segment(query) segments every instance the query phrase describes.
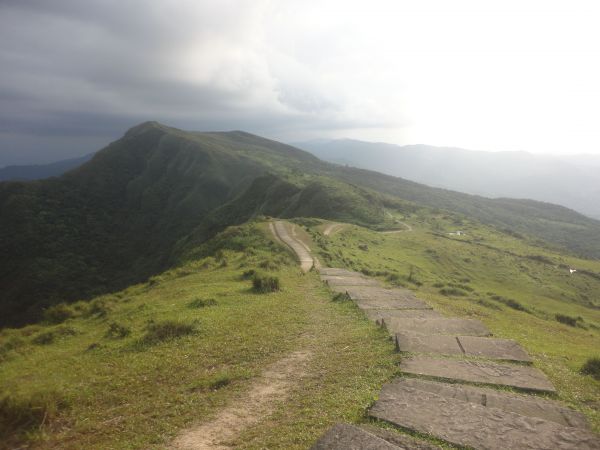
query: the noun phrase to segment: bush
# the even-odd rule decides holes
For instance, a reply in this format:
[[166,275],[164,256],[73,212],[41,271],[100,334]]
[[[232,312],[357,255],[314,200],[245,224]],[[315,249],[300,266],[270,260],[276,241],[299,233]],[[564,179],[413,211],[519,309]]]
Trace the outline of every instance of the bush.
[[94,316],[97,317],[104,317],[109,313],[110,309],[104,300],[97,299],[90,303],[85,315],[88,317]]
[[351,300],[350,296],[346,293],[341,293],[341,292],[335,294],[332,299],[335,302],[342,302]]
[[271,260],[269,259],[264,259],[266,260],[262,260],[259,264],[259,267],[266,270],[275,270],[279,269],[279,265]]
[[509,307],[516,310],[528,313],[530,313],[530,311],[520,303],[513,299],[503,297],[503,296],[492,294],[491,297],[494,300],[504,304]]
[[597,380],[600,380],[600,357],[595,357],[587,360],[580,370],[581,373],[585,375],[590,375]]
[[68,336],[72,336],[77,334],[76,330],[70,327],[66,326],[60,326],[51,331],[42,332],[33,338],[31,342],[37,345],[46,345],[50,344],[55,341],[56,337]]
[[105,333],[105,337],[113,339],[119,339],[127,337],[132,331],[128,328],[115,322],[114,322],[109,325],[108,331]]
[[74,317],[75,313],[73,309],[65,304],[61,303],[50,307],[45,310],[43,314],[43,318],[45,322],[52,324],[58,324],[63,322],[70,318]]
[[466,296],[467,292],[463,291],[462,289],[456,288],[443,288],[438,291],[443,295],[446,296]]
[[51,392],[32,394],[29,398],[22,398],[6,395],[0,399],[0,442],[8,443],[10,438],[14,438],[17,433],[40,428],[43,424],[47,424],[55,417],[59,410],[67,406],[66,402],[56,394]]
[[266,293],[275,292],[280,290],[280,285],[279,278],[267,275],[254,274],[253,281],[253,291],[261,293]]
[[143,344],[154,344],[192,334],[196,332],[194,325],[176,321],[169,320],[156,323],[154,322],[148,324],[146,333],[142,338],[140,342]]
[[212,306],[216,306],[217,304],[216,300],[211,298],[207,299],[202,299],[199,298],[192,300],[188,305],[189,308],[202,308]]
[[249,280],[247,279],[252,279],[256,273],[257,272],[253,269],[251,269],[244,271],[241,276],[243,278],[241,279]]

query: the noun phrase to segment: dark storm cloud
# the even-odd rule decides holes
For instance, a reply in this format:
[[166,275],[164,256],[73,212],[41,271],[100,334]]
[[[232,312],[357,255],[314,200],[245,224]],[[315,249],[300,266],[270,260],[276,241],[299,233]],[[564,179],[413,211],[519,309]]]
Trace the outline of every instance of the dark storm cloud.
[[[8,0],[0,4],[0,165],[26,162],[32,159],[31,137],[46,137],[47,149],[41,148],[35,160],[44,161],[89,152],[91,148],[74,148],[69,141],[80,147],[82,141],[73,137],[115,138],[137,122],[153,119],[192,129],[220,129],[245,128],[249,131],[271,133],[293,117],[295,121],[289,128],[320,124],[319,112],[335,111],[336,105],[313,88],[285,82],[271,72],[260,43],[261,2],[195,1],[184,2],[43,0]],[[19,159],[20,141],[24,151]],[[337,119],[329,119],[334,127]]]

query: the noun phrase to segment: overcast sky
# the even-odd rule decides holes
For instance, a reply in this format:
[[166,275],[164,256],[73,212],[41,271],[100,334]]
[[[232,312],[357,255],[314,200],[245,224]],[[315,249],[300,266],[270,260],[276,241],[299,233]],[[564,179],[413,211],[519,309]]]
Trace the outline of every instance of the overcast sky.
[[51,161],[95,151],[123,134],[126,129],[144,120],[156,120],[181,128],[199,130],[241,129],[284,141],[344,137],[404,144],[422,143],[485,150],[522,150],[539,153],[600,153],[600,3],[596,0],[406,1],[214,0],[0,0],[0,165]]

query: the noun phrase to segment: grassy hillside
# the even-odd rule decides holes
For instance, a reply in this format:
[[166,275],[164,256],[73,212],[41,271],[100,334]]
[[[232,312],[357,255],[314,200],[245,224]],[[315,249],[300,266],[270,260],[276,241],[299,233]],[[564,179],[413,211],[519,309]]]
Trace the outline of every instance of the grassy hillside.
[[[308,448],[322,432],[335,422],[365,423],[364,410],[372,404],[382,384],[396,375],[399,358],[387,334],[366,319],[353,303],[336,300],[313,273],[302,274],[287,250],[272,240],[264,222],[253,222],[226,230],[200,246],[192,247],[180,265],[137,285],[92,301],[54,307],[45,323],[0,331],[0,449],[27,445],[31,448],[164,448],[181,430],[212,420],[224,407],[242,401],[266,367],[297,350],[311,354],[310,364],[296,381],[286,401],[230,442],[236,448]],[[600,430],[600,382],[579,373],[580,366],[600,348],[600,279],[589,274],[600,273],[598,262],[567,257],[457,216],[441,214],[433,217],[425,208],[407,216],[388,211],[414,229],[389,235],[347,223],[329,238],[320,233],[328,222],[300,218],[323,262],[358,269],[393,285],[405,285],[443,312],[482,319],[496,336],[518,339],[556,386],[559,399],[586,414],[595,430]],[[281,290],[267,294],[252,291],[251,271],[278,278]],[[557,320],[557,313],[576,319],[573,327]],[[572,277],[563,266],[589,272]],[[447,235],[458,226],[467,233],[463,236]]]
[[[600,429],[600,381],[579,372],[587,360],[600,357],[600,262],[566,256],[488,227],[450,215],[424,216],[418,213],[408,217],[400,215],[396,216],[412,227],[414,231],[385,234],[348,224],[328,238],[322,235],[325,226],[305,221],[322,261],[337,267],[347,267],[381,279],[391,284],[408,287],[439,310],[455,316],[470,317],[482,320],[496,336],[515,339],[533,356],[535,365],[545,372],[557,388],[560,399],[585,413],[594,424],[596,430]],[[447,234],[458,229],[466,233],[461,236]],[[577,268],[577,272],[571,274],[568,268]]]
[[[237,448],[307,448],[330,425],[340,420],[359,421],[366,405],[372,402],[380,385],[396,371],[397,356],[387,335],[367,321],[353,304],[335,302],[313,272],[304,276],[286,249],[272,241],[265,223],[231,228],[197,249],[193,259],[142,284],[83,303],[55,308],[52,321],[62,323],[32,325],[19,329],[4,329],[0,334],[0,448],[88,449],[163,448],[183,429],[210,420],[225,405],[246,395],[264,368],[296,350],[310,354],[310,363],[294,384],[285,405],[277,405],[273,415],[258,421],[251,435],[241,436],[232,444]],[[278,278],[281,291],[263,294],[252,291],[252,280],[243,275],[252,269]]]
[[433,208],[455,211],[501,229],[532,236],[577,253],[600,257],[600,223],[563,208],[536,202],[486,199],[428,187],[378,173],[332,165],[321,161],[308,153],[280,143],[242,132],[216,133],[185,132],[150,121],[133,128],[122,138],[96,154],[91,161],[59,178],[30,182],[0,183],[0,250],[5,257],[0,265],[0,326],[22,324],[39,320],[43,309],[58,302],[83,299],[125,288],[174,265],[190,246],[202,243],[229,225],[239,224],[260,214],[281,217],[308,216],[350,222],[378,229],[392,225],[383,208],[396,208],[408,213],[423,205]]
[[[254,215],[267,212],[279,216],[309,215],[367,223],[383,220],[382,210],[367,192],[338,181],[317,176],[304,176],[294,165],[319,163],[317,159],[299,150],[282,150],[276,145],[258,152],[245,144],[246,134],[190,134],[154,123],[146,123],[132,129],[122,138],[96,154],[91,161],[59,178],[25,183],[0,183],[0,250],[5,257],[0,267],[0,288],[4,291],[0,306],[0,326],[38,320],[43,308],[63,300],[72,301],[123,288],[167,268],[175,262],[181,245],[192,232],[193,242],[202,242],[228,225],[244,222]],[[279,166],[279,173],[268,175],[279,159],[289,160],[287,167]],[[229,144],[233,138],[243,150]]]
[[342,139],[329,141],[312,141],[296,144],[300,148],[307,149],[323,160],[384,173],[432,186],[491,197],[528,198],[562,205],[600,220],[600,182],[592,155],[564,156],[536,155],[519,151],[488,152],[467,150],[458,148],[421,145],[398,146],[391,144]]

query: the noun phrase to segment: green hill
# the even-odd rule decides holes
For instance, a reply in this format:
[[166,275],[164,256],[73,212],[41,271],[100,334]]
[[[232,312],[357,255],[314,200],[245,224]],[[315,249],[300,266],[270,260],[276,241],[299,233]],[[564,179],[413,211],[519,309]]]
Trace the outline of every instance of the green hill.
[[536,202],[509,200],[493,200],[437,189],[372,172],[328,164],[299,149],[243,132],[209,133],[186,132],[148,121],[131,129],[120,139],[99,152],[86,164],[58,178],[28,182],[0,182],[0,250],[4,256],[0,271],[0,287],[3,293],[0,303],[0,326],[20,324],[38,320],[45,307],[63,301],[74,301],[121,289],[170,267],[188,254],[192,245],[202,243],[229,225],[242,223],[258,214],[285,217],[316,217],[349,222],[374,228],[382,228],[394,225],[384,212],[387,207],[409,212],[423,207],[450,210],[498,227],[534,237],[588,256],[600,257],[600,223],[563,208]]

